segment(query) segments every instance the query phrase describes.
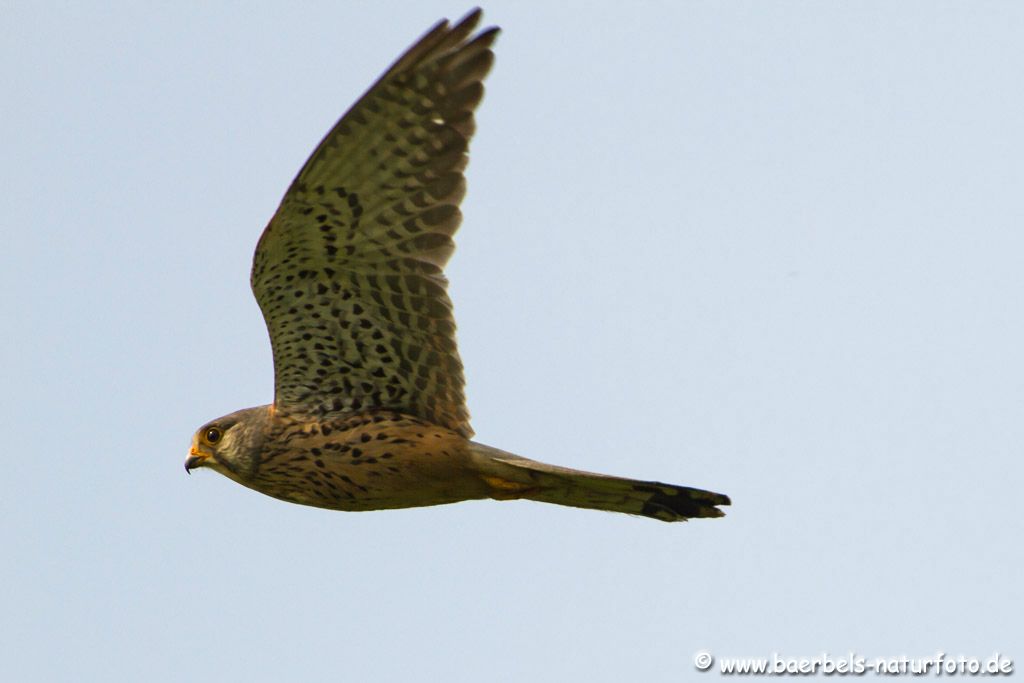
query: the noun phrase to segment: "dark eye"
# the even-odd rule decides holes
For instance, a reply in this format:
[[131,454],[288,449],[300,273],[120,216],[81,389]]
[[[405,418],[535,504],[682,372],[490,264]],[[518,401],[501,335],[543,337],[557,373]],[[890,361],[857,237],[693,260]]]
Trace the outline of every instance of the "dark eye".
[[217,442],[222,438],[222,433],[220,429],[215,427],[212,427],[207,429],[204,436],[207,442],[212,444]]

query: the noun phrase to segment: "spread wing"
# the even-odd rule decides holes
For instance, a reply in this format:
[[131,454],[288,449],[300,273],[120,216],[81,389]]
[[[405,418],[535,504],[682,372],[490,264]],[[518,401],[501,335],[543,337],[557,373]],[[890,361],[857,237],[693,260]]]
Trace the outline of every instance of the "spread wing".
[[473,112],[483,96],[482,81],[492,65],[496,27],[470,37],[481,15],[477,9],[456,25],[440,22],[402,56],[341,119],[317,147],[288,190],[257,246],[251,277],[252,288],[266,320],[273,349],[275,373],[275,408],[281,413],[325,417],[381,408],[401,410],[468,436],[472,434],[464,399],[462,366],[456,346],[453,313],[442,268],[454,249],[452,237],[462,219],[458,205],[464,193],[468,142],[474,131]]

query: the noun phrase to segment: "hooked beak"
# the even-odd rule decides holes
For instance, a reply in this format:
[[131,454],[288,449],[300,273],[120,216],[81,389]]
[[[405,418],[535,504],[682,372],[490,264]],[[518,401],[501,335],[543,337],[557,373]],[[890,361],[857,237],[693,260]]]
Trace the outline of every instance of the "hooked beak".
[[205,462],[211,455],[201,452],[197,446],[191,446],[190,453],[184,464],[186,473],[189,473],[193,469],[204,466]]

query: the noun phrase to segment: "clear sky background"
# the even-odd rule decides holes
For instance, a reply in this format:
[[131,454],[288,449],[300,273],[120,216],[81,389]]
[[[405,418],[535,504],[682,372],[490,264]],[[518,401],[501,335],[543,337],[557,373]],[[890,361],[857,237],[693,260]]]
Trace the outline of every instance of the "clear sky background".
[[349,681],[694,680],[693,655],[750,656],[1005,654],[1024,660],[1021,583],[1024,422],[1024,94],[1024,4],[1005,2],[489,3],[484,21],[504,27],[472,149],[459,249],[449,267],[475,430],[483,442],[556,464],[710,488],[733,496],[727,518],[678,524],[529,503],[474,502],[430,509],[346,514],[284,504],[201,470],[189,478],[181,468],[193,430],[210,418],[272,400],[271,348],[247,280],[254,244],[294,174],[332,123],[404,49],[441,16],[460,17],[469,5],[430,3],[4,3],[0,11],[0,316],[0,412],[5,451],[0,502],[0,680]]

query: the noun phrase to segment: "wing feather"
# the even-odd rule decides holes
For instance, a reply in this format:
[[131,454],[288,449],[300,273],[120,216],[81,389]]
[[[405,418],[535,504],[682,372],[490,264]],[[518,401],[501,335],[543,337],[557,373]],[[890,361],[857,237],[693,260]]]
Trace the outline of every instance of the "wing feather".
[[399,58],[322,140],[291,185],[256,247],[251,278],[252,288],[266,320],[274,353],[276,409],[281,412],[324,417],[380,408],[401,410],[469,436],[472,432],[464,399],[462,366],[455,341],[455,324],[443,269],[455,247],[452,238],[462,220],[458,205],[464,195],[468,143],[475,129],[473,113],[483,95],[482,81],[493,64],[492,46],[499,30],[491,27],[470,38],[480,19],[477,9],[453,27],[442,20]]

